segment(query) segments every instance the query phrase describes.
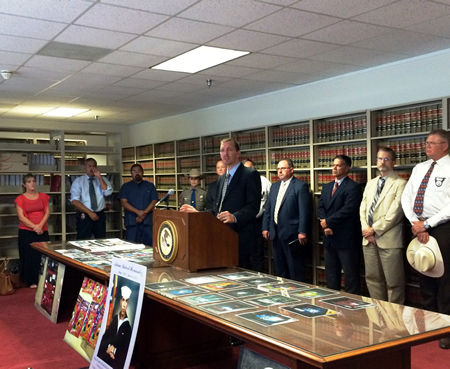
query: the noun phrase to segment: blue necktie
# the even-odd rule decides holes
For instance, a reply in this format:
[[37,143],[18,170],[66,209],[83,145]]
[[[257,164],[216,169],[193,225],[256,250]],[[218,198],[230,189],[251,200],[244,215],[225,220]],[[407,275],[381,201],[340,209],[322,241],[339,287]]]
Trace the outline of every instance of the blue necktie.
[[196,203],[195,192],[195,188],[192,189],[191,200],[191,207],[192,205],[195,209],[196,207]]

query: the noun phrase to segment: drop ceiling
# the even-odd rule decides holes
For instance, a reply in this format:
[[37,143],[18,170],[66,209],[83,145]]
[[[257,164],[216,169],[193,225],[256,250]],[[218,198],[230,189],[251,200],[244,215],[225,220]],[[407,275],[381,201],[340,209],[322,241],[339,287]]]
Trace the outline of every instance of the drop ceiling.
[[[76,0],[16,0],[2,2],[0,9],[0,69],[14,71],[14,77],[9,80],[0,79],[0,123],[29,120],[35,125],[40,122],[93,123],[100,125],[130,125],[243,99],[441,50],[450,48],[450,0],[423,1],[417,0],[268,0],[264,1],[238,0],[106,0],[97,1]],[[152,70],[148,68],[202,45],[249,51],[249,55],[194,74]],[[86,108],[91,110],[71,118],[48,118],[40,114],[58,107]],[[208,88],[207,79],[212,81]]]

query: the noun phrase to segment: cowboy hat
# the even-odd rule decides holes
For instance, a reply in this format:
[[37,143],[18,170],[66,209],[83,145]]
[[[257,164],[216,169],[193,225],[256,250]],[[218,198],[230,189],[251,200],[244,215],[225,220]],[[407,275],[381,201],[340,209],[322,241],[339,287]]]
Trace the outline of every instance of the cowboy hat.
[[427,276],[437,278],[442,276],[444,272],[444,265],[442,255],[438,243],[434,237],[430,236],[428,243],[424,244],[420,242],[417,238],[413,239],[409,245],[406,253],[407,259],[411,266],[419,272]]
[[185,177],[189,178],[190,177],[195,178],[204,179],[204,176],[202,175],[198,169],[192,169],[189,174],[185,174]]

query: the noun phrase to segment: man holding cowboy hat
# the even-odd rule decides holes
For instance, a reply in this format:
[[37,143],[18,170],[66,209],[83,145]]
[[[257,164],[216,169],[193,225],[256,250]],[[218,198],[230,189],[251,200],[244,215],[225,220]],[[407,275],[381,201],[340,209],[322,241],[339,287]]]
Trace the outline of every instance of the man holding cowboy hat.
[[[424,309],[450,315],[450,182],[449,132],[441,129],[431,131],[426,140],[426,153],[430,160],[416,165],[402,195],[402,207],[406,216],[412,225],[412,232],[418,238],[409,247],[407,252],[409,263],[420,272],[419,281],[423,302]],[[450,349],[450,336],[440,340],[439,348]]]
[[189,177],[190,184],[191,186],[185,189],[180,195],[179,200],[180,206],[187,204],[192,206],[199,211],[205,210],[206,206],[206,197],[207,193],[204,189],[200,187],[200,180],[204,179],[204,176],[200,173],[198,169],[192,169],[189,174],[184,176]]

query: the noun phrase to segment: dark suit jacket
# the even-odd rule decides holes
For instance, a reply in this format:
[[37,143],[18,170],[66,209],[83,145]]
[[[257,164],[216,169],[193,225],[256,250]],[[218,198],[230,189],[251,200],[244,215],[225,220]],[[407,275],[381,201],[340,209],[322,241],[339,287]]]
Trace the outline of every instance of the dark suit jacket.
[[298,238],[299,233],[309,234],[311,223],[311,198],[308,186],[305,182],[293,177],[287,189],[282,201],[278,214],[278,226],[275,228],[274,217],[274,212],[279,190],[282,182],[279,181],[272,185],[267,203],[263,221],[263,230],[269,230],[270,240],[274,240],[276,236],[282,241],[289,242]]
[[327,225],[334,232],[332,237],[323,236],[324,247],[332,247],[340,249],[359,248],[362,244],[361,239],[362,235],[359,214],[359,209],[362,198],[362,193],[359,184],[347,177],[346,177],[336,191],[332,197],[331,195],[334,185],[334,181],[324,185],[318,205],[319,219],[326,219]]
[[[240,164],[228,185],[222,206],[222,211],[227,211],[233,214],[237,218],[237,223],[229,224],[231,228],[239,233],[239,244],[240,250],[250,253],[254,252],[254,247],[253,242],[256,223],[256,216],[260,209],[261,195],[261,181],[259,173],[254,169],[245,167],[244,165]],[[226,175],[219,176],[216,193],[215,203],[213,211],[216,216],[220,205],[222,190]]]
[[208,188],[206,198],[206,209],[210,209],[210,210],[214,208],[216,193],[217,192],[218,180],[216,180],[208,185]]

